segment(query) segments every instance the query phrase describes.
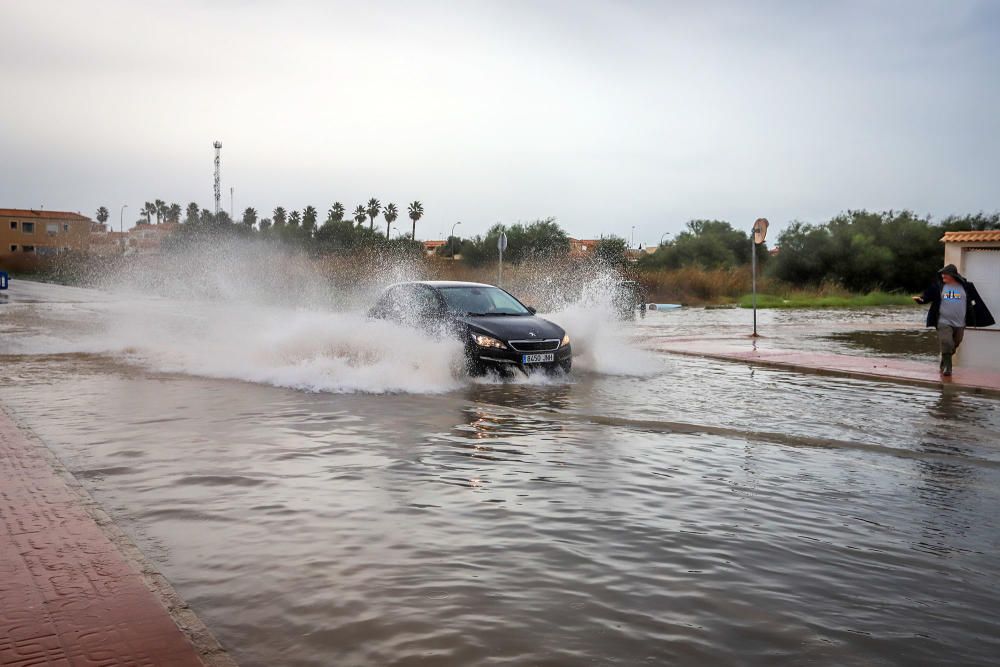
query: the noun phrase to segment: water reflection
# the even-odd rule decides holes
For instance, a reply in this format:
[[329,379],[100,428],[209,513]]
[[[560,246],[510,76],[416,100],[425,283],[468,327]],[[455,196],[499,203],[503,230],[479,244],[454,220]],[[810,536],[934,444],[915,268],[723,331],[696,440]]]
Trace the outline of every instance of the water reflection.
[[921,359],[937,357],[937,345],[933,330],[905,330],[861,330],[831,333],[825,336],[827,339],[845,344],[847,347],[879,355]]

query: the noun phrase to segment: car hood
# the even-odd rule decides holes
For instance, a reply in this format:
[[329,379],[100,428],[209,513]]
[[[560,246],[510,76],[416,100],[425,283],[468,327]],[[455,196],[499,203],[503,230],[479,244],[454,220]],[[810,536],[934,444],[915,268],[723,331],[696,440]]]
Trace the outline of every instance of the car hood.
[[466,325],[472,330],[491,335],[502,340],[561,339],[565,332],[558,325],[536,316],[462,316],[457,319]]

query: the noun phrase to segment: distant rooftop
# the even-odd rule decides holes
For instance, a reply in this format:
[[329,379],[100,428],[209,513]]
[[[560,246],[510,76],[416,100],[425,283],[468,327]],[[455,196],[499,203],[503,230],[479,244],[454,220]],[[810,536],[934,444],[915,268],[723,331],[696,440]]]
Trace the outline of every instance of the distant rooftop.
[[9,217],[44,219],[72,220],[83,221],[91,221],[91,219],[78,213],[70,212],[41,210],[25,209],[16,209],[0,208],[0,216]]

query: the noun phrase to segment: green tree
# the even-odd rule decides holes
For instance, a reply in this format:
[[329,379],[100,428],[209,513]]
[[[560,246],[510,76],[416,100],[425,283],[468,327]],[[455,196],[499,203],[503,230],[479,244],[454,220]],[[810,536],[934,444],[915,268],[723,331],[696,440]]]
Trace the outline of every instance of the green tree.
[[167,208],[166,215],[166,220],[171,223],[176,224],[180,222],[180,218],[182,211],[181,207],[178,203],[173,203]]
[[154,203],[155,209],[155,213],[157,220],[157,224],[161,224],[165,217],[167,212],[168,207],[165,201],[160,199],[156,199]]
[[556,222],[554,217],[541,220],[537,220],[527,225],[517,224],[507,227],[497,223],[490,228],[485,237],[481,236],[465,240],[460,248],[463,260],[473,265],[480,265],[498,257],[497,242],[501,233],[506,233],[509,245],[504,253],[504,260],[515,264],[528,260],[548,260],[564,256],[568,253],[570,245],[568,236]]
[[412,225],[411,240],[415,240],[415,226],[417,221],[423,216],[424,212],[422,204],[418,199],[409,204],[408,209],[408,213],[409,217],[412,221]]
[[272,213],[273,227],[277,230],[283,230],[286,224],[286,211],[283,207],[279,206],[274,209]]
[[[749,233],[733,228],[729,222],[714,220],[692,220],[687,223],[687,229],[676,236],[672,244],[659,246],[654,254],[645,256],[640,259],[640,266],[654,268],[658,267],[674,269],[682,267],[697,266],[706,269],[731,268],[749,263],[751,259],[751,241]],[[758,260],[763,263],[768,257],[765,245],[761,244],[757,248]]]
[[353,217],[356,223],[361,226],[366,219],[366,210],[364,206],[359,204],[355,210],[354,209]]
[[99,223],[103,224],[107,222],[109,218],[109,212],[107,208],[103,206],[100,206],[96,213],[96,218]]
[[344,219],[345,211],[343,204],[338,201],[332,205],[328,212],[328,222],[339,222]]
[[144,206],[140,213],[145,216],[146,220],[145,224],[151,224],[151,217],[157,213],[157,209],[155,204],[147,201]]
[[378,215],[381,209],[381,204],[379,200],[373,197],[367,203],[365,211],[370,221],[370,228],[373,228],[374,221]]
[[[813,225],[796,222],[788,226],[778,237],[778,254],[771,262],[770,273],[779,279],[796,284],[816,285],[830,281],[856,293],[878,289],[911,291],[920,289],[943,261],[943,248],[939,240],[949,224],[955,224],[956,218],[947,219],[942,225],[935,225],[927,218],[920,218],[907,210],[876,213],[861,210],[850,210],[823,224]],[[988,225],[988,219],[979,218],[975,222]]]
[[386,238],[389,239],[391,225],[398,217],[398,209],[394,203],[389,203],[385,208],[383,215],[387,224]]
[[978,214],[961,216],[950,216],[944,219],[940,225],[942,231],[973,231],[1000,230],[1000,213],[986,214],[980,211]]
[[315,207],[309,205],[303,210],[302,223],[303,227],[308,233],[311,236],[315,230],[316,226],[318,213]]
[[257,222],[258,216],[257,212],[253,207],[248,207],[244,211],[242,219],[242,224],[248,229],[252,230]]
[[272,221],[268,217],[260,220],[259,224],[259,228],[261,233],[267,235],[272,225]]
[[185,224],[196,224],[199,219],[199,214],[200,210],[198,204],[192,202],[187,205],[186,211],[186,215]]
[[298,229],[300,225],[301,215],[298,210],[294,210],[289,214],[287,226],[292,229]]

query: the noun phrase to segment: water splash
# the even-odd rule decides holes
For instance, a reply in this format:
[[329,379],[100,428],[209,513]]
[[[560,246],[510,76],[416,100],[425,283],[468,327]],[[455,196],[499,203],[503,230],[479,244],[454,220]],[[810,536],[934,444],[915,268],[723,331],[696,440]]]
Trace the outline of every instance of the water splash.
[[[108,355],[155,371],[239,380],[310,391],[442,393],[467,385],[462,344],[446,334],[365,317],[378,291],[390,283],[425,278],[426,266],[389,257],[374,257],[367,265],[338,273],[316,261],[255,242],[228,242],[222,245],[197,248],[165,258],[134,263],[100,276],[101,289],[73,305],[46,303],[33,306],[59,325],[39,328],[33,336],[22,336],[0,353],[35,354],[84,353]],[[477,382],[511,382],[542,385],[572,383],[575,373],[647,376],[663,371],[659,357],[636,346],[630,323],[618,320],[613,295],[618,276],[593,265],[562,270],[541,266],[520,268],[521,279],[529,288],[510,287],[514,294],[548,307],[546,316],[570,332],[574,347],[574,374],[535,375],[500,379],[488,377]]]

